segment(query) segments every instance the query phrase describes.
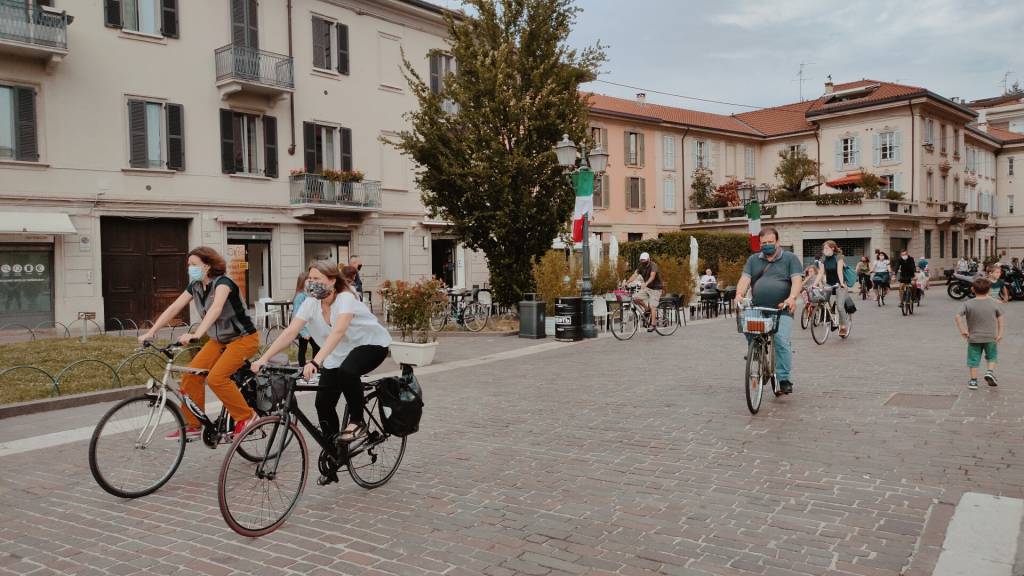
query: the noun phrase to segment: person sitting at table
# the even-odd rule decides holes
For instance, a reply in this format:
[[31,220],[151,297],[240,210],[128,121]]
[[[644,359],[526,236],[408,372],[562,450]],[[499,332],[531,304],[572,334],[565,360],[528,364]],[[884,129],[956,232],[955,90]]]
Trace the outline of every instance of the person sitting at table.
[[713,275],[712,270],[709,268],[705,270],[705,274],[701,276],[699,280],[699,285],[701,290],[707,290],[717,288],[717,278]]

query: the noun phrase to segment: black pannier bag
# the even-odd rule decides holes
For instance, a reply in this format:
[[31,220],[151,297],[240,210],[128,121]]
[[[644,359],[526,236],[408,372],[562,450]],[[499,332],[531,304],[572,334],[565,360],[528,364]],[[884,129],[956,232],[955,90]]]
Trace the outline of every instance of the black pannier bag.
[[378,386],[379,404],[379,409],[383,427],[386,433],[396,436],[403,437],[417,432],[423,409],[422,390],[410,366],[404,366],[402,376],[383,379]]

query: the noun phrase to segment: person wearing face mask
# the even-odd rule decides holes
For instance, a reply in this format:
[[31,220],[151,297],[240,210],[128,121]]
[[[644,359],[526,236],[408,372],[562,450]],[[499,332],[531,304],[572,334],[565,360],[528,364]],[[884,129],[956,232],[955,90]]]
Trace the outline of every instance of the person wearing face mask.
[[885,305],[884,298],[888,291],[891,279],[891,271],[890,262],[887,254],[879,250],[876,250],[876,258],[872,266],[872,282],[875,292],[875,298],[878,305],[880,307]]
[[363,284],[360,273],[362,266],[361,259],[358,255],[354,255],[349,258],[349,266],[355,268],[356,272],[354,281],[351,284],[359,298],[362,299],[363,289]]
[[900,256],[895,265],[894,271],[900,286],[900,296],[902,299],[904,290],[913,290],[913,282],[917,267],[914,259],[910,257],[906,248],[903,248],[900,253]]
[[834,299],[836,303],[840,322],[839,337],[846,337],[848,330],[848,317],[845,304],[849,288],[846,284],[844,275],[845,261],[841,250],[835,241],[829,240],[824,243],[822,249],[823,256],[818,265],[818,273],[816,281],[818,285],[826,289],[830,295],[830,299]]
[[867,256],[862,256],[855,269],[856,274],[861,287],[862,300],[866,300],[868,292],[872,289],[870,278],[871,264]]
[[793,393],[793,385],[790,378],[792,362],[791,336],[793,316],[796,306],[796,300],[802,289],[802,264],[794,254],[782,250],[779,246],[778,231],[772,227],[761,228],[759,236],[762,251],[750,256],[745,264],[741,278],[737,286],[736,304],[739,308],[742,304],[749,287],[752,293],[752,306],[774,308],[785,311],[779,316],[779,326],[774,338],[775,349],[776,375],[779,381],[781,391],[785,394]]
[[[368,308],[357,298],[335,264],[327,262],[316,262],[309,266],[306,290],[310,296],[294,314],[292,322],[252,366],[253,372],[259,372],[274,355],[286,349],[303,328],[307,329],[320,348],[312,360],[303,367],[303,375],[307,380],[319,371],[320,379],[315,404],[322,433],[328,438],[334,437],[336,445],[342,450],[349,443],[365,435],[363,386],[360,378],[377,368],[388,355],[391,336]],[[351,421],[344,431],[340,431],[336,404],[344,394]],[[320,477],[320,485],[337,481],[337,475]]]
[[[139,336],[139,342],[151,341],[162,327],[193,302],[202,318],[197,329],[178,338],[179,343],[186,345],[203,334],[208,334],[211,338],[193,358],[188,367],[210,370],[206,377],[185,373],[181,380],[181,391],[189,396],[200,409],[204,409],[205,389],[207,384],[221,401],[235,422],[234,434],[240,434],[255,415],[230,377],[244,362],[258,351],[260,340],[256,329],[249,316],[238,287],[226,274],[226,261],[215,249],[199,246],[191,251],[187,257],[189,284],[185,291],[163,312],[146,334]],[[186,421],[186,438],[195,438],[201,435],[202,429],[192,414],[187,410],[183,413]],[[168,435],[168,439],[177,439],[179,431],[175,430]]]

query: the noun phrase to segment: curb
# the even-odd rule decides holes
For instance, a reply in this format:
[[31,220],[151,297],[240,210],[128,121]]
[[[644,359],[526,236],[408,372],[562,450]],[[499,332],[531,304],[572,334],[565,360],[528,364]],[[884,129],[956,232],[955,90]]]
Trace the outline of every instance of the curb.
[[0,420],[17,416],[27,415],[118,400],[138,395],[147,387],[143,385],[70,395],[23,402],[0,406]]
[[[506,331],[483,331],[474,333],[467,330],[465,331],[453,331],[431,332],[431,334],[439,338],[446,338],[451,337],[455,338],[474,337],[508,337],[518,335],[518,330]],[[388,331],[393,339],[401,339],[401,334],[400,332]]]

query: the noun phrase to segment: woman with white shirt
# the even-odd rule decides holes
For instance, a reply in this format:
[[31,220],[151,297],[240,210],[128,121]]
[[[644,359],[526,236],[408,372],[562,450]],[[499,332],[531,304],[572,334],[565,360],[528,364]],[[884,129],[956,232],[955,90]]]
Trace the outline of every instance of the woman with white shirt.
[[876,259],[872,265],[873,276],[872,281],[875,289],[877,306],[885,306],[884,298],[889,289],[892,272],[888,255],[885,252],[879,251],[876,254]]
[[[366,306],[355,295],[336,265],[326,262],[315,262],[309,266],[306,290],[310,297],[305,300],[289,325],[251,368],[258,373],[271,357],[287,348],[302,329],[306,328],[321,350],[304,366],[303,375],[307,380],[317,372],[321,373],[315,404],[322,432],[328,439],[339,432],[339,422],[336,407],[341,395],[345,396],[351,421],[337,439],[342,445],[365,435],[364,408],[365,402],[361,377],[377,368],[387,358],[391,336]],[[322,478],[321,483],[332,480]]]

